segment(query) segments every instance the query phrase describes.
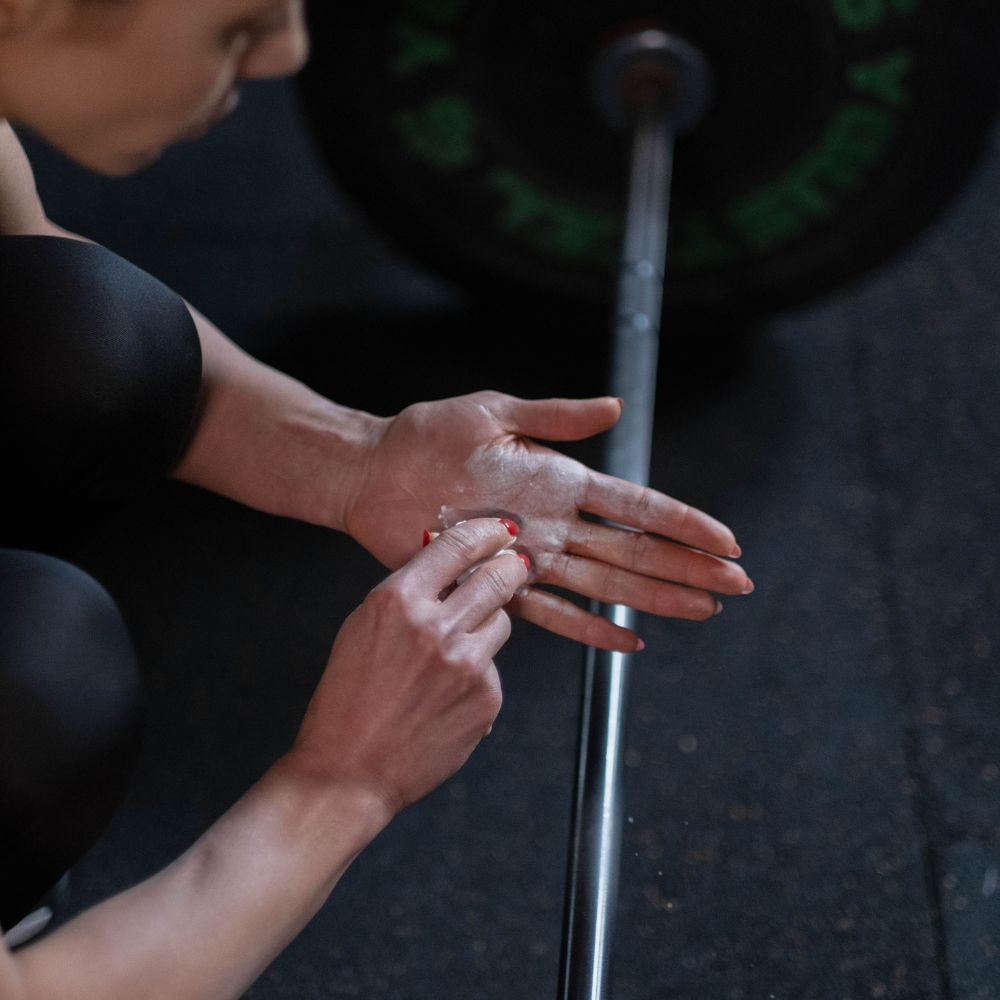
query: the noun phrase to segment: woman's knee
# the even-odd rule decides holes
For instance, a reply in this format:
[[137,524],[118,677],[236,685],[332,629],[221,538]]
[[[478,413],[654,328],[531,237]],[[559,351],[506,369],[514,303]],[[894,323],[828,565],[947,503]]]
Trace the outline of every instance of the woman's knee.
[[47,556],[15,550],[0,550],[0,761],[0,923],[0,927],[12,927],[100,837],[123,800],[135,759],[141,720],[141,694],[132,647],[125,625],[111,597],[91,578],[73,566]]
[[141,721],[142,692],[132,644],[124,622],[111,596],[95,581],[79,569],[52,557],[5,549],[0,552],[0,759],[5,761],[0,791],[5,810],[29,813],[83,782],[122,787],[130,770]]

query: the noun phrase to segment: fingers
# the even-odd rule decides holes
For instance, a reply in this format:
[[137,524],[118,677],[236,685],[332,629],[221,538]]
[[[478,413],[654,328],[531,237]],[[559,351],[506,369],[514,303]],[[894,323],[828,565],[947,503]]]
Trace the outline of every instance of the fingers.
[[484,620],[475,631],[475,636],[485,654],[491,661],[497,655],[510,637],[511,631],[511,619],[504,609],[497,609]]
[[482,735],[487,735],[491,732],[502,705],[502,693],[500,679],[493,659],[508,640],[511,633],[511,620],[503,609],[497,609],[490,614],[473,633],[464,635],[460,641],[475,648],[477,660],[485,660],[486,665],[479,678],[485,689],[484,701],[485,723],[481,729]]
[[584,400],[564,399],[524,400],[508,396],[502,396],[489,406],[503,426],[512,433],[552,441],[580,440],[607,430],[617,422],[621,413],[621,403],[616,397],[601,397]]
[[441,591],[450,586],[465,572],[475,565],[493,556],[514,542],[514,533],[506,525],[514,523],[492,518],[475,518],[448,529],[414,556],[410,563],[399,572],[414,580],[419,580],[420,589],[435,598]]
[[561,636],[598,648],[623,652],[634,652],[643,648],[643,644],[634,632],[616,625],[609,620],[585,610],[568,600],[550,592],[532,587],[518,594],[507,607],[510,613]]
[[623,568],[641,576],[678,583],[716,593],[735,595],[748,593],[754,588],[742,567],[731,561],[643,532],[629,531],[581,520],[574,528],[567,540],[567,550],[573,554]]
[[647,487],[640,486],[600,473],[589,471],[581,508],[587,511],[623,525],[668,537],[684,544],[726,557],[739,557],[741,552],[730,529],[703,512]]
[[544,582],[608,603],[616,603],[660,616],[704,621],[722,609],[715,596],[705,590],[643,576],[615,566],[567,554],[547,558],[541,578]]
[[477,630],[496,615],[497,611],[509,602],[517,590],[525,584],[528,574],[526,558],[509,551],[484,563],[452,592],[444,602],[443,620],[452,628],[469,632]]

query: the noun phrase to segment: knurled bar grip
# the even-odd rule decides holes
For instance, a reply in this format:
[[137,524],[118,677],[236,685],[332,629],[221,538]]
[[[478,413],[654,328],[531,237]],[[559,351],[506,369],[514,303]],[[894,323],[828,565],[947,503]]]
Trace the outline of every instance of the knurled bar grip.
[[[605,1000],[608,994],[618,883],[622,821],[621,754],[631,655],[590,648],[586,650],[566,890],[559,990],[559,1000]],[[647,486],[652,442],[661,305],[668,230],[669,199],[675,133],[660,96],[651,94],[639,109],[633,134],[629,191],[614,322],[610,393],[626,400],[621,418],[608,435],[603,465],[608,474]],[[597,605],[595,609],[622,627],[632,628],[636,612],[622,605]]]

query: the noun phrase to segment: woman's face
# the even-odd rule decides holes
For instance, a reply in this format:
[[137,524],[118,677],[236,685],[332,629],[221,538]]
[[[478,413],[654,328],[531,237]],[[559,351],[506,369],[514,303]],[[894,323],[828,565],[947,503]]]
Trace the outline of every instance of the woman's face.
[[298,72],[307,57],[308,41],[301,0],[8,0],[8,4],[23,3],[30,16],[0,29],[0,114],[30,127],[76,161],[103,174],[126,174],[154,161],[171,143],[203,133],[237,104],[239,81],[283,76]]

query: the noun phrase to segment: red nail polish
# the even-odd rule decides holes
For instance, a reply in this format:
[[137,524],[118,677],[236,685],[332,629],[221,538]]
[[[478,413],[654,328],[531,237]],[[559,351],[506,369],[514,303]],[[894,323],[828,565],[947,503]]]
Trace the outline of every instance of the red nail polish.
[[431,535],[428,529],[423,529],[423,537],[422,544],[424,548],[430,543],[431,539]]
[[523,563],[526,569],[526,570],[530,572],[532,567],[530,558],[526,554],[522,553],[516,553],[518,557]]
[[508,531],[512,536],[516,536],[519,531],[519,527],[513,520],[506,518],[499,518],[500,523],[504,525]]

